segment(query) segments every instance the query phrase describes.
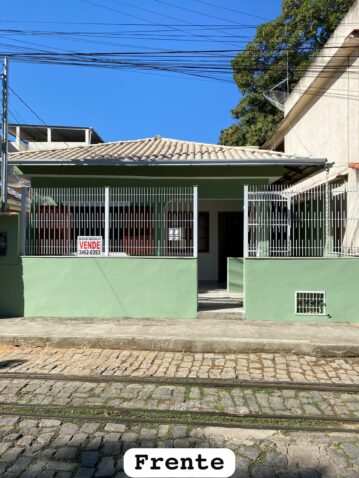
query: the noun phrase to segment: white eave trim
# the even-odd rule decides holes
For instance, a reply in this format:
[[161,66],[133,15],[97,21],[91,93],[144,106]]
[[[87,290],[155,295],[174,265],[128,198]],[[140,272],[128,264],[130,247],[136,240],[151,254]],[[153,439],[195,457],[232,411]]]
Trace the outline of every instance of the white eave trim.
[[10,159],[8,164],[16,166],[102,166],[106,167],[115,166],[143,167],[160,166],[244,166],[248,167],[267,166],[326,166],[327,160],[323,158],[290,158],[266,159],[255,159],[233,160],[164,160],[160,159],[148,160],[110,160],[74,160],[32,159],[22,160]]

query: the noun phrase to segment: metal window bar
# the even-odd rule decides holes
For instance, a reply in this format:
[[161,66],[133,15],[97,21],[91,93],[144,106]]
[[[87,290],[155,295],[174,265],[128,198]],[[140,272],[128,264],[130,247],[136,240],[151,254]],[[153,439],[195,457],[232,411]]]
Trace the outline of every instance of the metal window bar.
[[27,255],[53,255],[68,256],[77,254],[77,236],[101,236],[103,240],[103,255],[146,256],[195,256],[196,250],[196,187],[139,187],[127,188],[115,187],[105,188],[30,188],[28,192],[30,208],[26,223],[26,240],[25,251]]
[[295,296],[295,313],[298,315],[326,315],[326,295],[324,291],[296,291]]
[[304,190],[296,186],[269,185],[261,186],[249,186],[245,191],[245,199],[246,211],[245,223],[246,257],[311,257],[334,256],[359,256],[359,187],[349,189],[347,183],[322,185]]

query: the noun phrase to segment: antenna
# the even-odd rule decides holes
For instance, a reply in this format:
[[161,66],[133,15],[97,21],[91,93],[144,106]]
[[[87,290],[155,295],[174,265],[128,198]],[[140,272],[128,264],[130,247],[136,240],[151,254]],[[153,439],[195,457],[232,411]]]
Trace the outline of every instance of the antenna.
[[[289,81],[290,77],[289,66],[289,50],[287,47],[286,52],[286,78],[280,82],[270,89],[263,92],[264,97],[274,106],[281,111],[284,112],[284,106],[285,102],[289,95]],[[282,14],[284,18],[284,35],[286,39],[288,32],[288,24],[286,20],[286,5],[284,5]]]
[[289,78],[287,77],[270,89],[263,92],[264,97],[273,105],[281,111],[284,112],[284,104],[289,94],[288,88],[288,84]]

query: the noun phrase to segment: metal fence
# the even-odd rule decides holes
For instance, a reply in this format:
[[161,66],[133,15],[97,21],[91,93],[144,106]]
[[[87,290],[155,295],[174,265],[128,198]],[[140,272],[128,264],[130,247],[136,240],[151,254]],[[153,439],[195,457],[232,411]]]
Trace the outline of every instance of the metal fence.
[[359,188],[349,189],[347,183],[341,184],[325,184],[302,191],[298,186],[249,186],[245,188],[245,257],[311,257],[334,256],[359,256]]
[[132,188],[108,187],[95,187],[93,188],[30,188],[27,192],[29,199],[23,202],[22,218],[26,225],[24,229],[24,253],[28,255],[69,256],[79,254],[79,238],[93,238],[100,241],[101,255],[142,256],[197,256],[197,187],[136,187]]

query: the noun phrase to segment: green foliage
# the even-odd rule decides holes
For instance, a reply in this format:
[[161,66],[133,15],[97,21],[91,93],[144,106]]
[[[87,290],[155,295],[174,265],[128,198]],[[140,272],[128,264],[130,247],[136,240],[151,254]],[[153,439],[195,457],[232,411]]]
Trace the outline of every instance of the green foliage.
[[294,86],[307,68],[312,58],[324,44],[352,5],[354,0],[283,0],[281,13],[278,18],[262,25],[257,28],[254,40],[247,45],[244,51],[238,54],[232,63],[235,82],[243,96],[239,103],[232,111],[233,117],[239,121],[221,132],[219,144],[230,145],[262,145],[273,132],[283,116],[281,112],[267,101],[263,96],[263,92],[271,88],[287,77],[287,57],[289,66],[289,83],[290,87]]

